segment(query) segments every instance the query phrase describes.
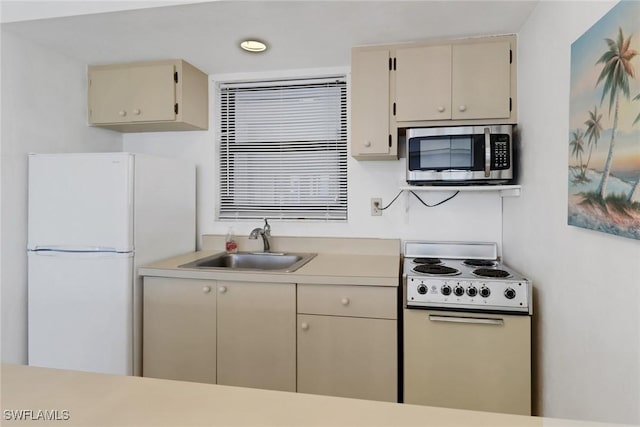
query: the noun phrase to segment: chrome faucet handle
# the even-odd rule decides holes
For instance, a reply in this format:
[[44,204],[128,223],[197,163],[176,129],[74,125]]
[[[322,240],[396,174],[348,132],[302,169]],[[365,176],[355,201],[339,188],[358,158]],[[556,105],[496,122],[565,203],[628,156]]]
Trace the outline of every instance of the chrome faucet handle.
[[267,218],[264,219],[265,223],[265,224],[263,228],[263,232],[268,236],[270,236],[270,232],[271,228],[270,224],[268,222]]

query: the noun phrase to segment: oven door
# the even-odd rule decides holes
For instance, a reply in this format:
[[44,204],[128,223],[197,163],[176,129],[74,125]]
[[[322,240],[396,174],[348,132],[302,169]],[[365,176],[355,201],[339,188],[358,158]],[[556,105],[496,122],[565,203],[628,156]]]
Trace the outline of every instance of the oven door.
[[527,315],[508,315],[412,309],[404,309],[404,403],[526,415],[531,415],[531,318]]

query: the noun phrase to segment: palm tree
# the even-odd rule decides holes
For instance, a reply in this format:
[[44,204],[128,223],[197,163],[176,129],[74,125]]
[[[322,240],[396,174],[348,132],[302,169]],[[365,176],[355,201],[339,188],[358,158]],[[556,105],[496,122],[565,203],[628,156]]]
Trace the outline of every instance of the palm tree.
[[[633,202],[640,201],[640,178],[639,176],[634,186],[630,192],[629,191],[628,200],[629,202]],[[636,118],[635,118],[633,123],[632,126],[635,126],[639,121],[640,123],[640,114],[639,112]],[[639,101],[640,99],[640,93],[633,98],[634,101]]]
[[588,139],[589,154],[584,168],[586,173],[591,157],[594,146],[597,148],[598,141],[601,135],[602,127],[600,121],[602,117],[602,114],[598,114],[597,107],[595,105],[593,111],[588,111],[589,119],[584,123],[587,127],[585,134]]
[[614,117],[612,132],[609,150],[601,180],[597,192],[604,201],[606,195],[606,189],[610,172],[615,140],[615,135],[618,124],[619,100],[621,92],[628,99],[630,98],[629,87],[629,76],[634,77],[635,75],[633,67],[630,61],[638,52],[630,48],[631,35],[625,40],[621,27],[619,29],[618,36],[616,41],[609,38],[605,39],[609,49],[599,58],[596,64],[605,64],[596,83],[596,87],[602,80],[604,83],[601,104],[607,94],[609,94],[609,115],[615,102]]
[[579,161],[580,173],[577,179],[578,179],[584,176],[583,168],[582,155],[584,151],[584,135],[582,129],[576,129],[576,131],[572,132],[570,144],[572,151],[572,155]]

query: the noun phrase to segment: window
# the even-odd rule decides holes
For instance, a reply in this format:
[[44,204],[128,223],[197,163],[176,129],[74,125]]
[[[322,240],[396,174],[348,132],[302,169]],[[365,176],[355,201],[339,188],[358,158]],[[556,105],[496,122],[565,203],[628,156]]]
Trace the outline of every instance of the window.
[[220,131],[219,160],[220,169],[218,219],[248,219],[271,218],[307,220],[347,220],[347,132],[346,81],[344,76],[317,79],[229,83],[220,83],[218,93],[220,104]]

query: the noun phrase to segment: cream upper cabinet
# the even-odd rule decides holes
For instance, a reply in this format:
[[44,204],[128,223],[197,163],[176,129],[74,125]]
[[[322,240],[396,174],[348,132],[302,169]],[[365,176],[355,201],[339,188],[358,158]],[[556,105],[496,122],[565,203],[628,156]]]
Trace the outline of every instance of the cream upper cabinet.
[[508,41],[452,45],[452,82],[451,89],[452,119],[456,120],[475,119],[511,119],[512,102],[511,95],[511,66],[512,56],[510,44]]
[[216,383],[216,293],[215,281],[174,278],[144,277],[143,316],[143,376],[177,380]]
[[365,160],[375,160],[391,157],[395,158],[397,150],[395,146],[397,143],[396,139],[389,131],[390,97],[389,91],[390,75],[390,50],[384,49],[352,49],[351,81],[351,156]]
[[296,391],[296,331],[295,326],[296,284],[237,282],[226,282],[218,281],[217,286],[217,311],[218,333],[217,341],[218,349],[217,361],[218,373],[218,384],[268,389],[284,391]]
[[397,321],[397,288],[368,286],[309,285],[298,285],[297,344],[297,388],[298,392],[394,402],[398,400],[397,374],[398,370]]
[[88,120],[90,125],[126,132],[174,130],[195,130],[208,128],[208,76],[183,60],[170,60],[141,63],[90,66],[88,70],[89,94]]
[[351,117],[352,123],[351,144],[352,156],[359,160],[379,160],[398,159],[397,139],[407,128],[418,127],[497,124],[515,124],[517,120],[516,99],[516,35],[511,35],[389,45],[356,47],[352,48]]
[[396,54],[396,121],[441,120],[451,119],[451,88],[452,52],[450,44],[441,46],[431,46],[397,49]]
[[395,53],[396,63],[395,77],[396,89],[395,94],[396,122],[404,128],[403,122],[413,122],[447,120],[461,121],[474,120],[511,119],[512,108],[511,85],[511,65],[512,57],[510,41],[495,41],[439,45],[397,49]]

